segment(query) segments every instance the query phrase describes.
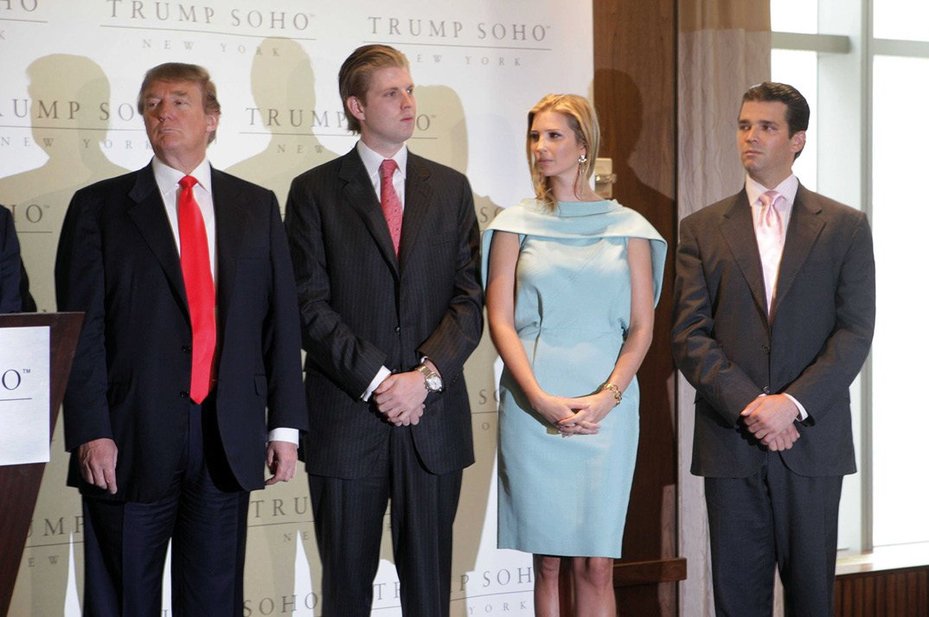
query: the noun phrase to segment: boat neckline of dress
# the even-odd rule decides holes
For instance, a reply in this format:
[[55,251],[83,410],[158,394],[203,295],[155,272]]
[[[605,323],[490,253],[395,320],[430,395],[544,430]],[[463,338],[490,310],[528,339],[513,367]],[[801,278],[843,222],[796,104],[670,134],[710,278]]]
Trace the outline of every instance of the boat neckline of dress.
[[572,216],[576,217],[585,216],[592,216],[607,213],[618,209],[618,203],[613,200],[602,199],[595,201],[556,201],[557,209],[551,213],[560,216]]

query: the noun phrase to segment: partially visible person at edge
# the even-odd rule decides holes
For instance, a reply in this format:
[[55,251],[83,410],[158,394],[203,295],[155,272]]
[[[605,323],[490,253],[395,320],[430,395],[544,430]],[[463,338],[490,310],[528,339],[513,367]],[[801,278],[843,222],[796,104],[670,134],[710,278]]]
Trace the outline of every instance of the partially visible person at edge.
[[[277,201],[271,191],[213,169],[205,154],[215,135],[221,112],[215,87],[205,68],[170,62],[147,71],[137,101],[154,154],[151,164],[135,172],[99,182],[77,192],[67,210],[55,265],[58,305],[61,310],[86,313],[64,402],[65,446],[72,453],[68,483],[81,489],[84,518],[85,614],[97,616],[161,616],[161,585],[167,547],[171,541],[171,614],[226,617],[242,614],[247,509],[250,491],[294,477],[299,433],[307,424],[300,366],[299,319],[293,273]],[[265,480],[265,464],[273,475]]]
[[686,217],[681,223],[677,258],[672,347],[677,367],[696,390],[692,473],[705,478],[716,615],[734,617],[766,617],[772,614],[775,569],[781,574],[788,616],[832,616],[837,544],[838,513],[843,475],[855,472],[849,389],[869,353],[875,321],[875,269],[871,231],[865,214],[804,188],[791,169],[803,149],[811,110],[802,94],[788,84],[765,82],[745,91],[739,112],[736,137],[746,175],[744,187],[737,193]]
[[32,312],[36,311],[36,304],[29,291],[29,284],[20,254],[20,246],[16,232],[12,214],[8,209],[0,204],[0,313]]
[[613,560],[620,556],[637,450],[639,419],[639,391],[635,375],[651,343],[655,307],[661,288],[667,243],[640,214],[613,201],[600,198],[589,185],[600,139],[599,126],[593,106],[580,95],[546,95],[529,111],[526,150],[536,196],[501,212],[482,236],[489,330],[505,366],[500,382],[499,431],[499,517],[498,546],[533,553],[536,580],[534,594],[536,616],[559,615],[559,568],[567,558],[574,582],[576,615],[608,616],[617,613],[612,578]]

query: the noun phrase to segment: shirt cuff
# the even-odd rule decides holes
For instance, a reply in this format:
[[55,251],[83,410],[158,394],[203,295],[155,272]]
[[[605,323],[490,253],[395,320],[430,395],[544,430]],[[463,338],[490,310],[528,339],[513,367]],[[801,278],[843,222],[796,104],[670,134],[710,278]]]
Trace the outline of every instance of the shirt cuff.
[[295,444],[299,444],[299,429],[280,427],[270,431],[268,437],[268,442],[275,441],[280,441]]
[[793,396],[787,393],[784,393],[790,400],[794,402],[799,412],[799,421],[804,422],[809,416],[809,415],[802,404]]
[[391,372],[390,370],[383,366],[382,366],[361,397],[363,401],[368,401],[373,392],[386,378],[390,376]]

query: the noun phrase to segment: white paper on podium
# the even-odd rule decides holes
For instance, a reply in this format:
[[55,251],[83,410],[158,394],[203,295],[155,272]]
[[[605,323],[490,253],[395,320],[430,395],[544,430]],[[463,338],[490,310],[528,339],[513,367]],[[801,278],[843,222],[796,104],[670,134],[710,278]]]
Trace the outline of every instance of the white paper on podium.
[[48,326],[36,327],[0,328],[0,465],[8,465],[43,462],[48,462],[50,457],[49,412],[50,408],[50,333]]

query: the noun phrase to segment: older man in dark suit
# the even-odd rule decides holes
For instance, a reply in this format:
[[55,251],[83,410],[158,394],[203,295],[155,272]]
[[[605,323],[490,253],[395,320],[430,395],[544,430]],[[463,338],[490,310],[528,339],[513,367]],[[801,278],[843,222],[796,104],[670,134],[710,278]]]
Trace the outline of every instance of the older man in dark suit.
[[[72,452],[69,483],[80,488],[83,497],[86,577],[84,611],[94,615],[161,615],[161,576],[168,542],[172,541],[172,615],[241,615],[246,511],[250,491],[294,476],[298,433],[306,424],[299,355],[299,320],[293,274],[277,202],[272,192],[213,169],[206,158],[207,145],[214,138],[220,112],[214,84],[201,66],[170,63],[149,70],[142,85],[138,103],[155,156],[150,164],[139,171],[94,184],[75,193],[63,226],[55,268],[59,310],[86,312],[64,405],[66,448]],[[266,462],[273,475],[266,482],[263,471]]]
[[464,467],[473,462],[470,408],[462,371],[465,360],[477,345],[482,329],[482,293],[478,278],[478,233],[470,187],[462,174],[409,153],[405,143],[413,131],[417,111],[406,56],[385,45],[359,47],[342,65],[338,82],[350,129],[360,132],[360,142],[347,154],[294,179],[287,204],[285,222],[294,261],[303,326],[310,425],[307,446],[307,463],[317,536],[323,564],[323,608],[327,615],[367,617],[370,613],[385,509],[390,499],[392,536],[404,615],[430,617],[449,615],[452,530]]
[[696,389],[696,415],[692,472],[704,476],[709,521],[716,614],[749,617],[772,614],[773,572],[777,567],[785,587],[788,615],[831,616],[839,502],[843,475],[855,472],[848,389],[868,355],[875,319],[875,274],[871,233],[865,214],[805,189],[792,173],[793,162],[804,147],[810,109],[802,95],[789,85],[765,82],[746,91],[738,119],[739,149],[747,175],[745,189],[684,219],[680,227],[672,350],[681,372]]

